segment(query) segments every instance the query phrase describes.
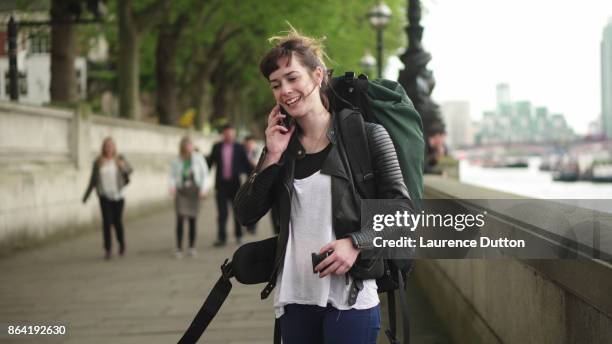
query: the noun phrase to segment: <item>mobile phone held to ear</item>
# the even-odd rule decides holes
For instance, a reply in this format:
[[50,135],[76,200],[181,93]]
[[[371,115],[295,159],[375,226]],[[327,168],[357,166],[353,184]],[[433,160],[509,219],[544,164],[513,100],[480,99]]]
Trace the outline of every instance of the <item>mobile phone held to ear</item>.
[[292,118],[284,108],[282,105],[279,105],[279,110],[281,114],[285,115],[285,118],[282,119],[281,125],[288,129],[290,129],[292,125],[293,125],[295,120]]

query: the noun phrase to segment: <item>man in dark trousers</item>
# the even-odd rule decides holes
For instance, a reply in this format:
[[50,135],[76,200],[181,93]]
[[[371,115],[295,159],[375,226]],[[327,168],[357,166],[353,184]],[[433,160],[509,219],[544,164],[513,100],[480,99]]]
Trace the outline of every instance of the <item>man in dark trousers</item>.
[[[218,212],[218,236],[217,240],[214,244],[215,247],[220,247],[225,245],[227,240],[226,230],[226,226],[228,215],[228,203],[231,204],[240,186],[240,176],[243,172],[248,175],[252,170],[245,148],[240,144],[235,141],[236,133],[234,128],[230,123],[222,128],[223,141],[216,143],[213,147],[211,154],[207,159],[210,168],[216,165],[216,177],[215,181],[216,197],[216,201]],[[236,242],[241,244],[242,231],[240,226],[234,215],[235,232]]]

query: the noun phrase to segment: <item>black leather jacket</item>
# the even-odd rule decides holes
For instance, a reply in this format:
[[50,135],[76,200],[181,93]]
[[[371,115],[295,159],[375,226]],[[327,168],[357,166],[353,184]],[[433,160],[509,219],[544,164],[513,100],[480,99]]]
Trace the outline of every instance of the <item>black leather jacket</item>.
[[[247,226],[255,223],[268,212],[271,207],[275,207],[280,227],[275,256],[275,262],[269,282],[262,292],[262,298],[266,298],[275,286],[278,269],[283,261],[287,244],[294,176],[295,160],[304,155],[305,150],[299,142],[296,130],[278,164],[271,165],[261,172],[258,167],[251,175],[248,180],[240,189],[234,201],[234,213],[241,224]],[[371,249],[374,235],[391,238],[390,233],[367,231],[361,231],[360,197],[355,188],[344,145],[338,130],[342,116],[334,115],[331,128],[326,132],[332,146],[320,172],[331,176],[333,229],[337,239],[350,237],[359,249]],[[366,123],[366,129],[376,184],[376,199],[409,199],[409,195],[405,186],[393,144],[386,130],[378,124]],[[361,254],[349,272],[354,279],[378,278],[383,273],[382,260],[361,259]],[[260,163],[265,159],[266,149],[260,158]]]

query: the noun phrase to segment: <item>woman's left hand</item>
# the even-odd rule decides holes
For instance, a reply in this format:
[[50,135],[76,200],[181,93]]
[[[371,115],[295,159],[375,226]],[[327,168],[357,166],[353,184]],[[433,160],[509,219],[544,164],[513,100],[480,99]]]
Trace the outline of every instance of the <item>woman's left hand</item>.
[[354,247],[350,238],[343,238],[345,239],[335,240],[322,247],[318,254],[333,250],[332,254],[326,258],[315,267],[315,271],[319,272],[319,277],[322,278],[330,274],[341,275],[345,274],[353,265],[360,251]]

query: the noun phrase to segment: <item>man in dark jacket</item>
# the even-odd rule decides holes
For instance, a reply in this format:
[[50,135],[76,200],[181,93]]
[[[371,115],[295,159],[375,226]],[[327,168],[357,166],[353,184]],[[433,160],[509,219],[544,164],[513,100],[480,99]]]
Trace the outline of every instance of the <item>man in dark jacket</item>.
[[[219,142],[214,145],[211,153],[207,160],[210,167],[216,166],[216,177],[215,181],[216,197],[216,201],[218,212],[218,235],[217,240],[214,244],[215,247],[225,246],[227,237],[226,232],[226,226],[228,215],[228,202],[232,202],[240,186],[240,176],[243,172],[248,175],[252,169],[245,148],[240,144],[235,141],[236,132],[233,126],[229,124],[222,128],[223,141]],[[240,244],[242,235],[242,230],[235,216],[234,215],[236,243]]]

